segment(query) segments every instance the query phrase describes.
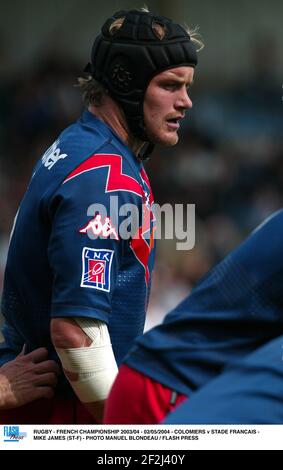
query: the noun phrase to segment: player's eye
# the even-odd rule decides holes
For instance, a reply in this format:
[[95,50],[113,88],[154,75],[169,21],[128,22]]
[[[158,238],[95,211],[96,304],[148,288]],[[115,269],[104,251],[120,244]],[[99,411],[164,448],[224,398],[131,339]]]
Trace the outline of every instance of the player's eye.
[[169,82],[171,83],[167,83],[163,84],[163,87],[164,89],[173,91],[178,89],[180,85],[179,84],[174,82]]

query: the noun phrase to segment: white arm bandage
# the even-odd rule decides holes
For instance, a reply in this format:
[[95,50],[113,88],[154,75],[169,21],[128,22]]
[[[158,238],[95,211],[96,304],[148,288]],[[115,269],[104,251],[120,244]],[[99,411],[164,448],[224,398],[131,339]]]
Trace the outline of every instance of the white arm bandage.
[[87,318],[74,318],[86,335],[94,342],[88,347],[64,349],[56,348],[64,369],[67,371],[77,373],[79,376],[77,381],[69,381],[73,389],[81,402],[86,403],[94,402],[106,399],[118,371],[110,340],[109,334],[107,326],[104,322]]

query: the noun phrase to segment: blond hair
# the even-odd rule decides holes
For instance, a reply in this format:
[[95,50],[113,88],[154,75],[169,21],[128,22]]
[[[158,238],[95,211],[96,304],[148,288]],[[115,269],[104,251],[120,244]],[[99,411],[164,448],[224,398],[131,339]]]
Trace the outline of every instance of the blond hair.
[[107,90],[103,85],[90,75],[85,76],[87,77],[78,77],[76,87],[80,88],[82,93],[82,99],[85,106],[87,107],[90,105],[101,106],[103,97],[107,94]]
[[[185,24],[183,27],[193,43],[196,47],[197,53],[205,46],[199,33],[199,26],[191,28]],[[165,36],[166,30],[165,26],[157,21],[155,21],[152,25],[153,30],[158,39],[162,40]],[[111,24],[109,28],[109,33],[113,36],[122,26],[126,17],[120,17]],[[138,10],[149,13],[149,9],[145,6]]]

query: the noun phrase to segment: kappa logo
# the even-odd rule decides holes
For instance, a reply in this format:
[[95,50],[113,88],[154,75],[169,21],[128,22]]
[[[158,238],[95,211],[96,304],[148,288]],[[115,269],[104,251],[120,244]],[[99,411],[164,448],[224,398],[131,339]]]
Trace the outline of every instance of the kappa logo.
[[88,233],[89,237],[91,238],[100,236],[104,238],[108,238],[109,237],[114,239],[119,240],[119,238],[116,230],[114,226],[112,225],[111,220],[109,217],[105,217],[104,221],[101,215],[97,214],[93,219],[89,221],[86,225],[79,230],[79,233],[84,234]]
[[42,162],[47,169],[49,170],[61,159],[65,159],[67,156],[67,154],[61,153],[61,151],[59,147],[58,148],[59,143],[59,139],[57,139],[45,153],[42,158]]
[[85,247],[84,246],[82,254],[82,277],[80,287],[88,287],[108,292],[110,291],[111,283],[111,268],[114,252],[114,250],[106,249],[96,249]]

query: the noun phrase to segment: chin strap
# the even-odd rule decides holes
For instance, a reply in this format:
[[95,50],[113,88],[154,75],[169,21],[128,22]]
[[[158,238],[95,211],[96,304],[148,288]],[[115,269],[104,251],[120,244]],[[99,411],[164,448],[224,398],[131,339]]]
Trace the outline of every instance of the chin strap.
[[153,152],[154,148],[154,144],[153,144],[149,142],[145,142],[137,156],[138,159],[142,161],[146,161],[150,159],[151,153]]

